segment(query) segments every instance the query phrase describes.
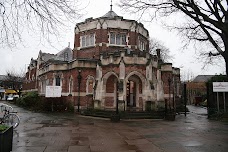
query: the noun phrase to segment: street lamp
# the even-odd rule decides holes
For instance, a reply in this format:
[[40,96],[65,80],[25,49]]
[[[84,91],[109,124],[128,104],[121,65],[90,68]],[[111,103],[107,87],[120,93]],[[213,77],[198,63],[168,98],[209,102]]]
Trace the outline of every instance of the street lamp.
[[78,83],[78,103],[77,104],[78,108],[78,112],[79,112],[80,106],[80,86],[82,77],[81,74],[81,70],[78,70],[78,77],[77,75]]
[[118,106],[119,98],[118,100],[119,94],[119,82],[117,81],[116,85],[117,83],[116,87],[117,85],[116,90],[116,115],[118,115],[119,111]]
[[171,78],[169,76],[168,80],[169,92],[169,109],[171,112],[171,93],[170,95],[171,89],[170,90],[171,86]]

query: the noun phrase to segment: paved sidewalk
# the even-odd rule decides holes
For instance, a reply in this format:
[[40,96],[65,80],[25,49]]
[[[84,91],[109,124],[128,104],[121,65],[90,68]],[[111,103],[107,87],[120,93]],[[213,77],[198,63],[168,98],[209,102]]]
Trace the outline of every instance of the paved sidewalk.
[[206,110],[199,107],[189,106],[190,112],[187,116],[181,115],[176,115],[176,121],[152,120],[123,120],[119,123],[112,123],[107,119],[103,119],[79,116],[71,114],[51,114],[35,113],[16,107],[14,104],[13,106],[19,113],[21,119],[21,123],[18,128],[14,131],[13,148],[13,152],[227,152],[228,148],[228,123],[208,120],[205,114]]

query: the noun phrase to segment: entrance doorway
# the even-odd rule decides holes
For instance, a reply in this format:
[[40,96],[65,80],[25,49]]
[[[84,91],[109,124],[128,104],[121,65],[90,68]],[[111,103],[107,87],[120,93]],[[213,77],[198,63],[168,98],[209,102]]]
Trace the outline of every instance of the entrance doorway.
[[127,106],[130,107],[136,107],[136,82],[132,81],[129,81],[127,84]]

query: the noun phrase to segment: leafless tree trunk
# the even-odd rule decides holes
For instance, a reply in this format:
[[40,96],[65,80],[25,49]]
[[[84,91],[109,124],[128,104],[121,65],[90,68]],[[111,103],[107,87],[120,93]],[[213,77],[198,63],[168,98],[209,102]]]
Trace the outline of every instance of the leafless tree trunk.
[[22,34],[25,31],[32,31],[33,35],[36,32],[40,34],[42,38],[44,38],[49,41],[49,35],[58,35],[59,30],[64,26],[66,22],[73,21],[81,16],[79,12],[81,11],[78,5],[79,5],[78,0],[4,0],[0,2],[0,44],[4,47],[9,47],[11,48],[16,46],[19,42],[21,43],[23,39]]
[[179,13],[186,15],[185,19],[189,22],[182,22],[182,24],[174,27],[191,41],[208,42],[213,46],[214,50],[212,52],[209,47],[204,50],[206,51],[202,54],[209,56],[210,58],[220,56],[224,58],[226,65],[226,74],[228,77],[228,0],[184,0],[125,0],[121,0],[120,6],[127,11],[129,11],[132,13],[139,13],[139,16],[143,16],[145,13],[149,13],[152,19],[159,17],[165,17],[175,15]]
[[21,72],[23,73],[17,73],[13,70],[9,70],[5,72],[7,73],[3,81],[5,87],[10,88],[14,90],[19,94],[17,95],[20,95],[22,90],[22,85],[25,79],[25,73]]

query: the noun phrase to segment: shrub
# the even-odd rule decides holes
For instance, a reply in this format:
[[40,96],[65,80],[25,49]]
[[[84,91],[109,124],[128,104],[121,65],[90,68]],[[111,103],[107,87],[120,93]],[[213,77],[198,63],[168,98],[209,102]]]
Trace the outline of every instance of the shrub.
[[72,103],[64,97],[48,98],[43,97],[42,100],[43,106],[42,104],[42,109],[45,111],[54,111],[61,112],[65,111],[72,112],[74,111],[74,107]]
[[10,128],[8,126],[1,124],[0,125],[0,132],[2,132],[6,130],[8,128]]
[[73,104],[64,97],[48,98],[43,97],[39,96],[37,92],[30,92],[21,97],[15,102],[20,106],[31,109],[31,110],[40,111],[53,111],[62,112],[64,111],[73,112],[74,110]]
[[30,92],[21,97],[17,99],[16,103],[20,106],[28,108],[35,108],[40,105],[38,104],[40,100],[40,98],[37,92]]

